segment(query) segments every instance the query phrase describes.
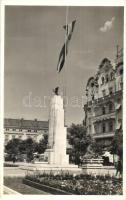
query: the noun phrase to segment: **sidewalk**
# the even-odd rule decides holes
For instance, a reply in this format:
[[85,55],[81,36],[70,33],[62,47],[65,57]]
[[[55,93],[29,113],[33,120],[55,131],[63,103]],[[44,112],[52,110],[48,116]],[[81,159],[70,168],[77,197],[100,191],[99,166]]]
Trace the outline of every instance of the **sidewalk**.
[[4,186],[4,194],[10,194],[15,195],[13,194],[17,195],[21,195],[21,193],[17,192],[16,191],[12,189],[7,187],[8,186]]

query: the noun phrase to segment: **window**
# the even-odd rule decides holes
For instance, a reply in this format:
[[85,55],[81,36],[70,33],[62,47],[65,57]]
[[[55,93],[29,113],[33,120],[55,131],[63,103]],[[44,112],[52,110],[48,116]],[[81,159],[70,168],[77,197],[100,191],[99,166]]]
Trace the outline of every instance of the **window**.
[[109,93],[110,95],[113,94],[113,88],[111,86],[109,89]]
[[123,73],[123,69],[120,69],[120,72],[119,72],[121,76]]
[[15,135],[12,135],[12,139],[15,139]]
[[94,99],[94,93],[92,96],[92,102]]
[[6,144],[9,140],[9,136],[7,135],[5,135],[5,142]]
[[7,135],[5,135],[5,140],[8,140],[9,138],[9,136]]
[[37,130],[35,130],[33,131],[37,133]]
[[104,81],[104,77],[101,78],[102,84],[103,86],[105,79]]
[[113,80],[114,79],[114,75],[112,71],[110,74],[110,80]]
[[9,131],[9,128],[4,129],[7,131]]
[[109,80],[108,74],[107,73],[106,76],[106,84]]
[[91,86],[92,87],[94,87],[94,83],[92,81]]
[[22,132],[22,129],[19,129],[20,132]]
[[103,107],[102,109],[102,113],[104,116],[105,112],[105,107]]
[[106,131],[106,127],[104,122],[102,125],[102,132],[105,133]]
[[109,131],[112,132],[113,130],[113,122],[111,120],[109,123]]
[[113,110],[113,104],[111,102],[109,105],[109,112],[112,112]]
[[29,132],[31,132],[30,128],[28,131]]
[[103,97],[106,96],[106,90],[102,90]]
[[16,131],[15,127],[14,129],[13,127],[12,131]]

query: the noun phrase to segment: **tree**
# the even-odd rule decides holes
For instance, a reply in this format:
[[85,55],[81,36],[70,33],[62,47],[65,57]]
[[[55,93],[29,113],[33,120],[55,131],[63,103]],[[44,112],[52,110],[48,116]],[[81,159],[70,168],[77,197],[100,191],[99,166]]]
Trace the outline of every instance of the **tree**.
[[32,138],[30,138],[26,139],[24,142],[23,140],[24,144],[25,149],[24,147],[25,150],[26,155],[27,153],[27,160],[28,162],[32,160],[33,160],[33,153],[35,152],[37,144]]
[[43,135],[43,139],[40,140],[36,147],[36,151],[40,154],[44,153],[47,148],[48,140],[48,136],[49,135],[45,134]]
[[86,135],[86,129],[83,125],[79,124],[78,125],[72,124],[70,128],[68,130],[68,140],[69,144],[73,147],[72,148],[70,155],[70,159],[74,158],[73,159],[76,164],[79,164],[80,162],[80,156],[82,156],[86,153],[87,149],[91,142],[91,137]]
[[12,156],[10,157],[16,156],[20,156],[18,155],[22,156],[20,155],[25,154],[27,155],[27,160],[30,161],[33,159],[33,154],[35,151],[37,144],[32,138],[29,138],[25,140],[16,139],[10,140],[7,144],[5,148],[5,152],[6,152]]
[[112,141],[111,146],[111,153],[113,154],[117,154],[122,161],[123,157],[123,134],[121,133],[115,133],[115,134]]
[[14,139],[10,140],[5,147],[5,152],[9,153],[8,154],[17,156],[20,152],[19,148],[20,149],[21,140],[17,138]]

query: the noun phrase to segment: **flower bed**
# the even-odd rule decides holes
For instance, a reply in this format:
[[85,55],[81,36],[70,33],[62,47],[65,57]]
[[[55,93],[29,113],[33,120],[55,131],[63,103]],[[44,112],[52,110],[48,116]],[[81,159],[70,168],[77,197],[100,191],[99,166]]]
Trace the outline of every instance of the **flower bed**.
[[19,167],[19,165],[15,164],[11,163],[13,164],[8,163],[4,163],[4,167]]
[[72,194],[85,195],[116,195],[114,194],[121,195],[122,193],[122,179],[118,179],[114,177],[106,176],[95,176],[82,174],[78,175],[73,175],[68,173],[54,174],[53,173],[47,174],[48,173],[39,174],[35,173],[37,174],[30,175],[30,174],[26,176],[26,179],[40,184],[45,185],[62,190]]

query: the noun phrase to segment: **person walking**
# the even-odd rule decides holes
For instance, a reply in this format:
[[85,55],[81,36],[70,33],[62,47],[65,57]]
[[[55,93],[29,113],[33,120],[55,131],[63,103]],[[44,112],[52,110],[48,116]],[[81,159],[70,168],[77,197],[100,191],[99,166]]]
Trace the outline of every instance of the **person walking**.
[[119,178],[122,177],[122,173],[123,169],[122,170],[123,166],[122,168],[122,162],[119,158],[117,165],[116,171],[116,175],[117,177],[119,173]]

